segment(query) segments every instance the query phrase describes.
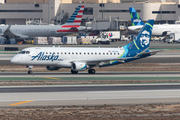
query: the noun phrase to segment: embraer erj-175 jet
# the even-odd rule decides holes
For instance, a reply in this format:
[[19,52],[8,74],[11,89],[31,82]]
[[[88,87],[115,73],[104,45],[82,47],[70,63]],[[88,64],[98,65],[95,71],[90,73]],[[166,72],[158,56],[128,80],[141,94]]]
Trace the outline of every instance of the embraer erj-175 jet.
[[[71,68],[71,73],[73,74],[77,74],[79,70],[80,71],[85,71],[83,70],[89,69],[88,72],[90,74],[95,74],[95,69],[92,68],[95,67],[102,67],[119,64],[139,59],[147,57],[155,54],[159,51],[155,51],[151,52],[149,50],[150,40],[154,22],[154,20],[149,20],[144,26],[139,33],[132,42],[120,48],[103,48],[73,47],[68,47],[70,48],[64,47],[32,47],[23,49],[20,53],[14,56],[11,60],[12,63],[21,65],[30,66],[46,66],[47,71],[48,70],[57,70],[61,68]],[[31,68],[28,72],[29,74],[32,73]]]
[[[170,33],[176,33],[180,32],[180,25],[176,24],[164,24],[160,25],[154,25],[153,28],[152,35],[155,36],[161,36],[170,35]],[[136,11],[133,7],[131,7],[129,8],[132,24],[132,26],[129,26],[128,29],[129,30],[133,31],[137,33],[139,32],[142,27],[143,27],[144,23],[141,19]]]
[[59,37],[76,32],[85,30],[87,28],[83,26],[80,26],[81,24],[82,17],[84,9],[84,6],[79,6],[68,20],[65,24],[61,25],[10,25],[0,26],[0,35],[4,37],[8,40],[10,38],[20,39],[24,39],[34,37]]

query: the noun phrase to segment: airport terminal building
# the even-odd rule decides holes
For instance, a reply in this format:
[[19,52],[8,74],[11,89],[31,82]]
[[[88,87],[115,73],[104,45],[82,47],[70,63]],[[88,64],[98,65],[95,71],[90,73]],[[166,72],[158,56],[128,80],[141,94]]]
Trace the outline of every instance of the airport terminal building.
[[168,23],[172,24],[179,20],[180,16],[180,0],[0,0],[0,24],[20,24],[18,25],[26,24],[30,21],[34,21],[35,20],[40,21],[44,23],[51,24],[61,24],[65,22],[79,5],[84,5],[85,7],[83,18],[83,22],[94,21],[118,21],[122,25],[126,26],[131,24],[131,20],[129,11],[129,7],[134,7],[143,21],[147,21],[149,19],[154,19],[156,23]]

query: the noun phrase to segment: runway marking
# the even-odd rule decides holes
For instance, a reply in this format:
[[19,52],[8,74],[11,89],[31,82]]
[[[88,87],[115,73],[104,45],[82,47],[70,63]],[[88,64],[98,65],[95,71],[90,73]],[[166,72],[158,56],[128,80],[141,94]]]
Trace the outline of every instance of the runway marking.
[[59,78],[48,77],[41,77],[44,78],[57,80],[63,80]]
[[14,106],[27,103],[35,101],[33,100],[31,101],[25,101],[12,104],[9,104],[9,106]]

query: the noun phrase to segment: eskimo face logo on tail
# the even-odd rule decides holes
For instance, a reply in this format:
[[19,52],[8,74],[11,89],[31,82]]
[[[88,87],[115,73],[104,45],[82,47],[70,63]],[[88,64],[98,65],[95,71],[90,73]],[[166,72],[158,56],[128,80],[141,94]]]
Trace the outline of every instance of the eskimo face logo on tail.
[[45,52],[40,52],[38,55],[34,56],[33,55],[31,61],[35,60],[37,57],[37,61],[52,61],[50,62],[57,61],[62,61],[62,59],[58,59],[59,57],[59,56],[54,54],[54,53],[51,55],[45,55],[44,56]]
[[140,38],[141,44],[142,47],[147,46],[149,43],[150,37],[150,33],[149,32],[145,30],[146,31],[143,31]]

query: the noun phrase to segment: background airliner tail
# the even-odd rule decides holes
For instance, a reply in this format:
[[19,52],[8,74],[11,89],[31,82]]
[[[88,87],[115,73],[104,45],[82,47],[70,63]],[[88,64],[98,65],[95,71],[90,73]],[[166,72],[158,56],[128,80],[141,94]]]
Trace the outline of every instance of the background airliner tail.
[[133,53],[137,52],[138,53],[147,52],[149,51],[148,47],[149,48],[151,36],[154,22],[154,20],[148,20],[142,28],[138,34],[133,41],[129,44],[123,47],[125,50],[126,51],[131,52],[129,53]]
[[141,19],[136,11],[133,7],[129,7],[130,15],[132,23],[132,26],[144,25],[144,23]]
[[78,6],[78,7],[74,12],[70,18],[68,20],[61,28],[73,28],[71,27],[77,28],[81,25],[82,15],[83,17],[84,6]]

